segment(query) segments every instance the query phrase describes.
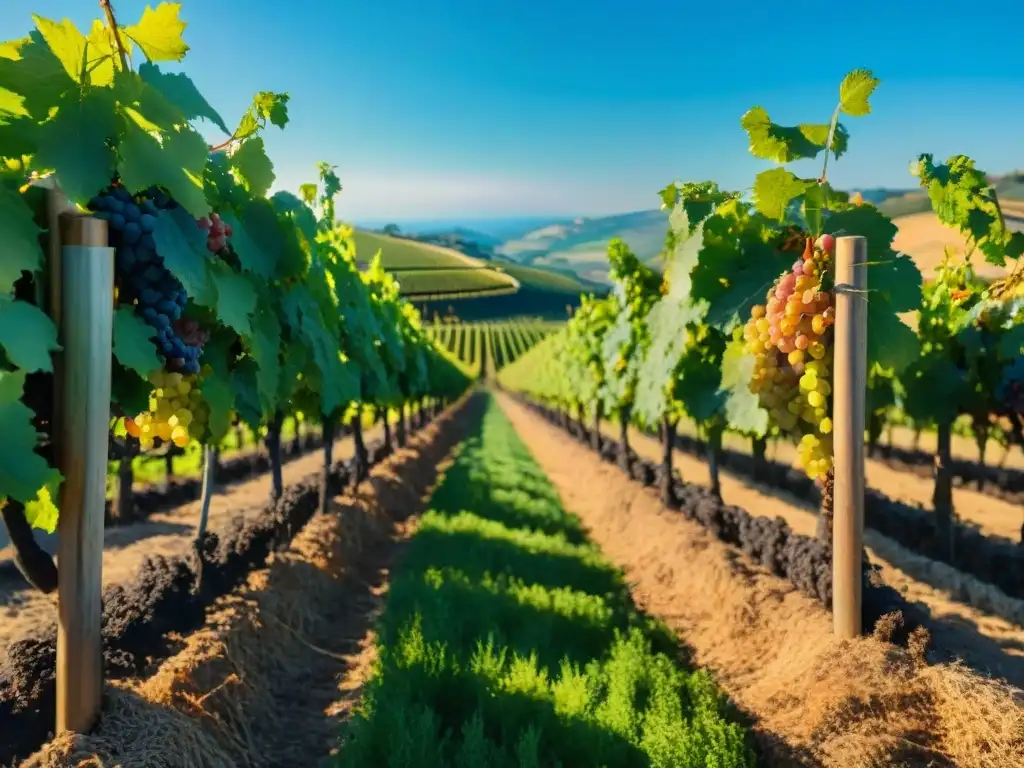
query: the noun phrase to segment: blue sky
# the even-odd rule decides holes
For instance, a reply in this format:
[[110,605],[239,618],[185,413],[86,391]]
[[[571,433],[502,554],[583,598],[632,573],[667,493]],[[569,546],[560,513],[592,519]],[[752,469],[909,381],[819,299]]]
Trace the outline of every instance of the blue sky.
[[[353,220],[599,214],[656,207],[656,191],[674,179],[715,179],[729,188],[748,188],[763,163],[750,157],[738,118],[758,103],[779,123],[826,122],[836,103],[841,76],[854,67],[870,67],[882,81],[870,116],[845,121],[852,135],[850,152],[832,167],[831,179],[842,187],[911,186],[907,164],[919,152],[970,154],[992,173],[1024,166],[1024,67],[1008,33],[1024,24],[1022,0],[990,0],[979,13],[975,4],[937,0],[864,0],[852,5],[804,1],[700,3],[673,0],[182,0],[186,41],[193,47],[183,67],[229,124],[235,123],[256,90],[288,91],[292,122],[283,132],[272,128],[266,137],[280,187],[292,189],[311,178],[320,159],[336,164],[344,186],[340,215]],[[92,0],[4,0],[0,5],[0,35],[6,40],[24,35],[31,27],[30,11],[53,18],[69,17],[82,27],[101,12]],[[115,1],[120,23],[137,21],[145,2]]]

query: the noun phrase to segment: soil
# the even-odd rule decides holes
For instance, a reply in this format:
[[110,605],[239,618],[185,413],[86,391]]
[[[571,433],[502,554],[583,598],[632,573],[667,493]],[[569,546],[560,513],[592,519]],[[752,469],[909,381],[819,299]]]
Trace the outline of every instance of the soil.
[[[1024,689],[1024,602],[1009,597],[997,589],[948,566],[913,553],[874,531],[866,529],[864,533],[865,544],[872,561],[880,566],[883,578],[907,599],[924,604],[937,622],[933,640],[936,648],[950,657],[962,657],[976,670],[997,674]],[[720,472],[722,499],[761,516],[783,518],[795,532],[810,536],[816,535],[817,518],[813,505],[793,495],[754,485],[747,480]],[[678,450],[674,455],[674,465],[686,482],[710,486],[708,464]],[[661,447],[657,441],[634,430],[630,436],[630,444],[638,454],[650,460],[661,460]],[[907,486],[916,478],[884,468]],[[618,437],[609,426],[608,437]]]
[[[663,509],[653,489],[645,489],[507,396],[499,395],[499,403],[561,496],[565,509],[579,516],[596,544],[626,571],[637,602],[668,625],[691,647],[695,663],[710,670],[737,704],[751,716],[767,765],[882,766],[968,765],[978,768],[999,768],[1024,764],[1024,709],[1020,691],[957,664],[924,665],[908,659],[906,653],[871,637],[844,643],[833,638],[830,615],[788,583],[751,564],[696,523]],[[943,598],[908,577],[902,586],[913,587],[912,600],[927,595],[931,609],[940,614],[935,642],[947,652],[959,652],[976,668],[990,669],[1019,683],[1024,680],[1020,654],[1024,633],[1007,625],[982,625],[987,617]],[[796,501],[769,496],[723,475],[723,496],[761,515],[783,515],[799,531],[812,530],[813,517]],[[677,465],[688,482],[706,480],[706,467],[700,462],[677,454]],[[656,443],[637,435],[634,447],[642,456]],[[891,581],[900,573],[890,564],[884,575]]]
[[[953,488],[954,509],[961,520],[977,526],[983,533],[1019,541],[1024,520],[1024,510],[1019,506],[967,487],[959,486]],[[927,509],[931,509],[934,484],[930,479],[891,468],[882,461],[867,459],[865,465],[868,484],[890,498]],[[774,441],[768,451],[768,457],[797,467],[797,451],[793,444],[783,441]],[[727,435],[723,442],[729,448],[749,454],[751,449],[750,441],[734,435]],[[923,437],[920,449],[925,450],[935,449]],[[617,427],[609,426],[609,436],[618,437]],[[686,434],[696,435],[696,431],[687,426]],[[976,451],[964,458],[976,459],[977,455]],[[1010,454],[1014,460],[1020,451]],[[899,437],[894,443],[903,444]],[[1007,467],[1014,463],[1008,459]]]
[[151,677],[108,686],[101,723],[90,735],[62,734],[25,763],[26,768],[115,765],[219,768],[322,765],[337,748],[340,728],[352,715],[375,659],[372,625],[382,606],[391,565],[409,536],[452,447],[478,418],[479,399],[459,405],[411,438],[409,446],[372,469],[367,483],[334,499],[328,515],[316,515],[283,554],[272,555],[268,568],[252,573],[244,587],[222,598],[209,614],[204,628],[182,639],[183,650],[163,663]]
[[[200,516],[201,504],[196,501],[166,512],[153,514],[146,521],[125,526],[108,527],[105,532],[103,571],[104,586],[124,582],[136,573],[145,559],[151,557],[186,554],[190,552]],[[45,595],[30,588],[17,572],[0,573],[0,649],[32,627],[56,617],[56,593]],[[256,515],[265,507],[271,488],[271,473],[265,473],[250,480],[231,485],[226,491],[213,494],[210,505],[208,527],[213,532],[237,516]],[[322,464],[322,451],[315,451],[282,465],[283,482],[286,486],[319,470]],[[347,437],[334,443],[334,460],[350,459],[354,449],[351,438]],[[366,430],[366,440],[376,439],[381,428]]]

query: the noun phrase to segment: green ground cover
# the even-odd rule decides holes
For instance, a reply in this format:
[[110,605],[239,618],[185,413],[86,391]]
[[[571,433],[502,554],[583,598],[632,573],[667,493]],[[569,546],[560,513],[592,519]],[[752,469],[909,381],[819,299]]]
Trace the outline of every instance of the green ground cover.
[[557,494],[492,399],[488,402],[479,435],[466,441],[432,498],[429,509],[392,577],[386,609],[378,626],[378,661],[359,711],[347,727],[336,764],[372,768],[498,768],[528,766],[657,766],[667,768],[737,768],[755,765],[751,741],[738,716],[706,673],[689,669],[672,634],[636,610],[622,576],[586,538],[577,519],[564,511]]

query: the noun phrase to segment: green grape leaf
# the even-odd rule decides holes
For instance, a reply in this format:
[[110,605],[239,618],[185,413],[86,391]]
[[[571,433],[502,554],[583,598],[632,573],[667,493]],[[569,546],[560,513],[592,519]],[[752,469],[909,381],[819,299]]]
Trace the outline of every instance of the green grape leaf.
[[770,218],[779,221],[784,220],[790,203],[816,186],[816,181],[800,179],[784,168],[776,168],[759,173],[756,178],[753,190],[754,203],[758,211]]
[[113,361],[113,367],[111,398],[112,403],[117,405],[123,414],[131,416],[145,412],[148,408],[149,399],[152,389],[147,378],[141,376],[135,371],[127,368],[115,357]]
[[13,364],[28,373],[39,371],[53,372],[51,353],[60,350],[61,346],[57,342],[57,331],[52,319],[41,310],[33,305],[23,301],[0,298],[0,344]]
[[870,70],[862,69],[856,69],[847,74],[840,86],[840,105],[843,112],[849,115],[857,117],[869,114],[871,110],[869,102],[870,97],[880,81],[874,77]]
[[812,236],[817,236],[823,233],[825,229],[825,220],[831,206],[837,203],[845,203],[848,199],[848,194],[834,190],[827,182],[823,184],[816,184],[804,194],[802,207],[804,218],[807,225],[807,230]]
[[[825,148],[830,126],[826,124],[806,124],[793,127],[785,127],[772,122],[766,110],[759,106],[755,106],[742,116],[741,125],[747,133],[750,140],[749,151],[756,157],[779,163],[787,163],[795,160],[814,158]],[[847,150],[848,134],[843,126],[838,126],[833,137],[832,150],[837,158]]]
[[913,311],[921,306],[922,296],[922,277],[919,269],[913,259],[903,254],[898,254],[893,257],[868,266],[867,282],[869,294],[880,294],[885,297],[891,311],[897,313]]
[[235,390],[227,379],[215,376],[204,379],[202,383],[202,393],[209,409],[208,429],[210,434],[209,443],[216,445],[223,441],[226,436],[231,425],[233,411],[235,404]]
[[750,214],[745,205],[733,202],[726,204],[704,223],[704,244],[696,266],[691,272],[693,296],[708,302],[710,306],[706,320],[708,324],[727,334],[735,327],[748,319],[750,310],[755,304],[763,303],[767,292],[773,283],[793,262],[792,254],[775,250],[770,243],[775,230],[768,226],[768,220],[759,214]]
[[133,306],[122,306],[115,311],[113,331],[113,351],[116,358],[124,367],[137,373],[144,378],[162,366],[156,351],[154,340],[155,332],[134,310]]
[[1009,360],[1013,360],[1024,355],[1024,324],[1018,324],[1003,333],[1000,339],[1000,346],[999,350],[1002,357]]
[[903,403],[903,408],[912,419],[919,421],[951,421],[957,416],[957,405],[966,387],[964,372],[947,357],[942,355],[928,355],[920,358],[912,363],[900,379],[906,393]]
[[191,299],[197,304],[217,310],[217,291],[210,277],[210,262],[206,242],[207,236],[188,212],[182,208],[160,211],[154,233],[157,251],[163,259],[166,267],[179,279]]
[[242,211],[242,220],[229,211],[221,212],[221,219],[232,228],[231,244],[244,269],[255,274],[264,279],[271,279],[276,273],[277,257],[282,247],[282,240],[275,213],[267,200],[257,200],[247,205]]
[[242,184],[254,197],[261,198],[265,196],[273,184],[276,177],[273,170],[273,165],[266,153],[262,137],[255,136],[244,141],[230,159],[231,165]]
[[87,43],[86,39],[70,20],[65,19],[61,22],[55,22],[33,14],[33,19],[39,32],[52,53],[59,61],[70,78],[78,83],[84,83],[87,78],[87,72],[88,64],[86,55]]
[[52,534],[56,531],[59,520],[59,510],[55,502],[59,495],[59,491],[64,478],[56,469],[50,469],[50,480],[39,490],[35,499],[26,503],[24,509],[26,521],[30,526]]
[[203,118],[213,123],[226,134],[231,133],[219,114],[202,95],[189,77],[182,73],[163,73],[157,65],[145,61],[138,67],[138,76],[146,83],[158,91],[166,99],[184,114],[188,120]]
[[180,20],[180,3],[161,2],[154,10],[147,5],[138,24],[121,28],[121,32],[136,44],[151,62],[166,61],[181,61],[189,49],[181,36],[187,24]]
[[290,216],[301,233],[309,243],[315,242],[318,230],[315,216],[312,210],[297,197],[289,192],[282,191],[274,194],[270,199],[276,211],[280,214],[285,214]]
[[875,364],[898,375],[920,355],[920,348],[916,334],[903,322],[884,298],[869,296],[868,300],[867,325],[868,338],[867,345],[868,370]]
[[133,120],[148,131],[172,130],[174,126],[185,122],[189,118],[178,106],[164,96],[162,92],[143,79],[139,74],[129,70],[117,72],[113,78],[113,88],[115,97],[122,108],[131,110],[130,114]]
[[163,144],[132,121],[120,145],[120,161],[118,166],[122,181],[128,189],[138,191],[157,185],[165,187],[179,204],[197,219],[211,212],[202,190],[202,171],[208,151],[205,142],[200,135],[191,129],[163,134]]
[[4,106],[3,99],[6,92],[0,89],[0,146],[4,147],[4,156],[13,158],[36,154],[37,149],[38,127],[35,121],[30,117],[8,115],[4,113]]
[[39,244],[39,235],[42,230],[35,224],[31,210],[22,196],[4,185],[0,185],[0,231],[4,231],[4,237],[0,244],[0,293],[9,294],[13,289],[14,283],[21,278],[23,272],[36,273],[43,268],[43,252]]
[[252,104],[244,114],[233,135],[236,140],[242,141],[255,134],[269,122],[280,128],[284,128],[288,121],[287,103],[291,99],[287,93],[259,92],[254,97]]
[[241,336],[248,336],[251,332],[251,315],[255,312],[257,296],[252,283],[244,276],[233,272],[228,265],[221,261],[216,261],[210,271],[217,297],[216,312],[225,325],[233,329]]
[[729,341],[722,358],[721,388],[725,394],[725,414],[729,427],[737,432],[750,433],[761,436],[767,433],[769,425],[769,416],[767,411],[761,407],[758,396],[750,391],[750,383],[752,379],[756,362],[754,356],[747,353],[742,338]]
[[58,113],[39,128],[38,151],[35,160],[37,167],[52,169],[57,173],[63,191],[72,202],[84,204],[100,190],[108,186],[114,171],[114,156],[108,147],[108,142],[118,134],[114,102],[109,89],[88,89],[82,92],[72,91],[60,100]]
[[676,379],[675,396],[692,419],[699,424],[708,422],[722,413],[728,394],[721,386],[720,359],[704,359],[703,354],[707,352],[699,346],[689,346],[679,365],[679,375]]
[[881,261],[892,257],[891,245],[898,231],[897,226],[884,214],[872,205],[859,205],[829,215],[826,222],[826,231],[838,238],[845,235],[854,235],[866,237],[868,245],[868,262]]
[[[234,407],[240,418],[251,427],[255,429],[261,425],[265,411],[257,382],[258,372],[257,363],[250,358],[243,358],[231,372],[231,387],[234,393]],[[276,400],[270,399],[270,408],[265,412],[271,412],[276,404]],[[276,396],[276,383],[272,398]]]
[[872,205],[860,205],[829,215],[825,228],[837,237],[848,235],[864,236],[867,240],[868,290],[886,297],[891,310],[898,313],[914,310],[920,306],[921,298],[922,277],[919,269],[910,257],[892,251],[891,246],[898,229],[887,216]]
[[26,504],[36,501],[40,490],[60,481],[60,474],[35,452],[38,436],[32,424],[34,413],[20,401],[23,395],[26,375],[25,371],[8,372],[0,370],[0,432],[4,439],[0,442],[0,497],[12,498]]
[[281,373],[279,354],[282,337],[281,326],[275,313],[261,302],[252,323],[253,332],[249,341],[253,359],[258,367],[254,381],[258,398],[263,411],[270,412],[276,406],[279,383]]
[[68,74],[60,60],[54,55],[39,32],[34,30],[28,37],[7,44],[5,52],[0,54],[0,89],[22,98],[20,108],[13,110],[15,114],[29,114],[36,122],[46,119],[52,107],[58,103],[66,92],[75,87],[76,83]]

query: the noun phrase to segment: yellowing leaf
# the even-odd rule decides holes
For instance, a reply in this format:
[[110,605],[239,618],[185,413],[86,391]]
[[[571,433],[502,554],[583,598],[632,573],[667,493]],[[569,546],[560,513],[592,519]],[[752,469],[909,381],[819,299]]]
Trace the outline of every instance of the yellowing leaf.
[[164,2],[159,4],[155,10],[147,6],[138,24],[125,27],[121,31],[139,47],[150,61],[180,61],[190,49],[181,36],[187,24],[179,18],[181,4]]
[[65,19],[60,22],[55,22],[33,14],[33,18],[39,31],[50,50],[58,59],[69,76],[76,82],[81,83],[85,82],[88,68],[88,61],[86,57],[87,40],[69,19]]
[[871,113],[869,98],[880,81],[874,77],[870,70],[862,69],[856,69],[847,74],[840,86],[840,103],[842,111],[852,116],[863,116]]
[[756,208],[766,216],[779,221],[783,220],[790,202],[806,192],[814,186],[816,181],[800,179],[790,172],[782,168],[777,168],[759,173],[755,181],[753,193]]

